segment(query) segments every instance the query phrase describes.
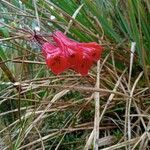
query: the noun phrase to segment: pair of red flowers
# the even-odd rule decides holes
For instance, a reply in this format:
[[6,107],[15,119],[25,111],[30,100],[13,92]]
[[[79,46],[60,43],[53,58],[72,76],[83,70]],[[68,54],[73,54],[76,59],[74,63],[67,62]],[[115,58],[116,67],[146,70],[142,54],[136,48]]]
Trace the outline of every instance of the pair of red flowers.
[[55,43],[56,44],[53,44],[49,42],[45,42],[42,46],[42,50],[45,57],[46,62],[47,66],[51,69],[53,73],[57,75],[68,69],[72,69],[81,74],[82,75],[87,75],[88,73],[88,71],[93,64],[99,60],[102,52],[102,47],[98,44],[96,42],[84,43],[80,43],[72,40],[67,37],[60,31],[55,31],[52,36]]

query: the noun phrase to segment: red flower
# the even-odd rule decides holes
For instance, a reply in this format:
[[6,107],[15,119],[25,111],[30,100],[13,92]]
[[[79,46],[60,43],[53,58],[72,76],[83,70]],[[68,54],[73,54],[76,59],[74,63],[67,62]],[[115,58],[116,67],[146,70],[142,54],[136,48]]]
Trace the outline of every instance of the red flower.
[[53,45],[47,42],[45,43],[44,43],[42,47],[43,55],[45,56],[46,62],[49,68],[51,68],[52,72],[55,74],[59,74],[63,72],[65,70],[69,68],[69,66],[68,59],[67,59],[65,54],[60,48]]
[[96,42],[86,43],[80,43],[72,40],[65,36],[62,32],[58,31],[55,31],[52,37],[55,43],[56,44],[52,44],[47,42],[43,44],[42,49],[44,55],[46,60],[46,62],[49,68],[51,68],[52,72],[55,74],[59,74],[61,73],[68,68],[73,69],[82,75],[87,75],[88,73],[88,71],[93,64],[95,62],[99,60],[102,52],[102,47],[98,44]]

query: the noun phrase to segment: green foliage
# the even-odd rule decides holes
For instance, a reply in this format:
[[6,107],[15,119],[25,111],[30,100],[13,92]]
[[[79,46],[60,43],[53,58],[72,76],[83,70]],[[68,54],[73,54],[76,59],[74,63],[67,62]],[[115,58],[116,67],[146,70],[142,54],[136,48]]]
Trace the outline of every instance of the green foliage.
[[5,52],[3,48],[2,47],[1,45],[0,47],[0,57],[4,60],[8,59],[7,58],[5,54]]
[[2,37],[6,37],[6,38],[10,36],[9,33],[9,29],[6,27],[1,27],[0,30],[0,34]]

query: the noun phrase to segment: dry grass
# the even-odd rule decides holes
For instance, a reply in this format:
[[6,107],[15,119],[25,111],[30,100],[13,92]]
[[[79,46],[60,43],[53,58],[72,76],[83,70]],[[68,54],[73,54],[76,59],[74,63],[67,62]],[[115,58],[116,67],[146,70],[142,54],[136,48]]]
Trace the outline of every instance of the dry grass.
[[[29,30],[33,30],[24,24],[34,18],[42,32],[50,28],[56,28],[54,24],[60,25],[66,34],[72,32],[72,37],[81,40],[82,35],[80,38],[70,29],[78,28],[83,31],[92,38],[102,43],[105,51],[100,61],[92,67],[88,76],[83,77],[71,70],[65,72],[58,76],[53,75],[50,70],[46,67],[42,54],[40,53],[38,45],[33,40],[28,40],[31,35],[20,30],[15,25],[11,24],[11,19],[9,18],[7,23],[2,22],[0,25],[9,29],[9,37],[5,37],[0,34],[0,40],[3,50],[6,55],[6,59],[2,58],[3,55],[0,53],[0,107],[0,149],[14,149],[21,150],[29,149],[33,150],[58,149],[70,150],[91,149],[113,150],[118,149],[123,149],[130,150],[139,149],[146,150],[150,149],[149,145],[150,139],[150,89],[145,78],[145,72],[136,67],[139,56],[134,52],[135,48],[133,43],[126,44],[126,39],[117,44],[111,41],[104,31],[103,27],[98,20],[96,16],[92,16],[97,28],[94,30],[99,30],[100,34],[98,36],[93,29],[89,29],[76,19],[85,5],[79,5],[71,16],[53,3],[46,0],[38,3],[34,0],[34,8],[28,8],[24,11],[6,0],[2,0],[8,11],[1,15],[11,14],[8,15],[15,15],[18,23]],[[50,26],[44,21],[49,21],[44,15],[50,16],[50,12],[46,9],[53,5],[52,12],[55,7],[56,15],[60,14],[65,21],[55,20],[51,20],[54,25]],[[45,4],[45,11],[42,9]],[[40,12],[44,13],[42,17]]]
[[[132,149],[137,146],[143,147],[146,143],[141,140],[149,138],[149,113],[150,109],[149,102],[144,100],[146,92],[147,94],[146,98],[148,98],[148,87],[142,88],[140,86],[140,81],[143,75],[142,71],[138,76],[135,81],[131,78],[131,91],[129,90],[128,83],[128,73],[127,69],[121,74],[113,69],[116,67],[107,65],[107,60],[112,58],[110,54],[105,62],[101,64],[100,88],[93,86],[96,82],[95,67],[93,68],[88,77],[82,77],[72,72],[58,76],[54,76],[48,77],[49,72],[44,78],[35,78],[32,80],[22,80],[19,82],[12,83],[4,81],[3,84],[8,86],[0,92],[1,105],[9,103],[18,105],[18,109],[11,108],[13,109],[1,113],[0,115],[3,119],[7,116],[12,116],[14,119],[10,124],[2,126],[0,132],[6,144],[7,148],[11,141],[14,146],[18,147],[18,149],[22,149],[26,148],[35,149],[39,148],[45,149],[46,146],[59,148],[66,140],[64,136],[73,134],[74,136],[82,133],[82,145],[81,143],[76,147],[81,148],[80,145],[84,146],[84,143],[89,142],[87,139],[88,135],[94,128],[94,117],[83,117],[88,113],[93,114],[94,107],[94,99],[93,92],[97,92],[101,95],[100,117],[95,119],[100,123],[98,128],[100,131],[99,141],[105,137],[105,143],[95,141],[100,146],[106,146],[108,147],[103,149],[115,149],[123,147],[131,148]],[[9,142],[5,140],[10,136],[10,132],[14,134]],[[21,88],[20,92],[14,89],[15,85]],[[109,136],[113,136],[110,138],[117,139],[110,142]],[[75,95],[78,90],[79,98]],[[51,118],[53,119],[52,123],[48,123]],[[74,145],[71,141],[71,143],[65,146]],[[62,115],[63,118],[55,119]],[[38,63],[33,65],[40,67]],[[92,141],[86,144],[90,146]],[[24,107],[25,102],[29,104]],[[42,67],[46,69],[46,65]],[[41,97],[40,93],[44,93]],[[76,141],[75,136],[73,141]],[[69,113],[67,116],[64,114]],[[46,132],[47,128],[49,132]],[[114,145],[109,147],[108,145]],[[34,69],[38,72],[36,68]]]

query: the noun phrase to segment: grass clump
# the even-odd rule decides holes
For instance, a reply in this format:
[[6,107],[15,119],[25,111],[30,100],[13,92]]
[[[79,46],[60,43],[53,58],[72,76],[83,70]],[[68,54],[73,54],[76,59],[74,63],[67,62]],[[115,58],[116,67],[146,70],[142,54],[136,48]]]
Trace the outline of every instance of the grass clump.
[[[61,149],[65,150],[70,149],[97,149],[97,147],[104,150],[113,149],[130,149],[128,150],[139,149],[148,150],[149,139],[150,113],[149,99],[150,81],[149,82],[150,54],[149,49],[150,45],[148,19],[149,5],[147,1],[137,0],[118,1],[88,0],[45,0],[11,1],[1,0],[0,7],[0,104],[0,149]],[[66,33],[70,37],[75,40],[83,42],[95,41],[101,44],[105,50],[99,64],[95,64],[90,71],[88,76],[83,77],[71,70],[65,72],[59,76],[55,76],[46,66],[38,44],[32,39],[28,38],[31,32],[36,29],[40,29],[40,34],[45,35],[49,35],[56,30],[60,30]],[[100,134],[95,134],[95,129]],[[101,74],[97,73],[98,68]]]

